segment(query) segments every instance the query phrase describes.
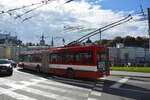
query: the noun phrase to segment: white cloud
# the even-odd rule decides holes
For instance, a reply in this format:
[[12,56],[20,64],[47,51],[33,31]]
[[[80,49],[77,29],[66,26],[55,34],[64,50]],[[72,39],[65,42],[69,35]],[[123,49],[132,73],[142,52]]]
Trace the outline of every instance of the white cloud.
[[[0,15],[1,17],[0,22],[0,26],[2,30],[7,30],[12,32],[16,32],[17,31],[19,37],[25,42],[38,42],[39,40],[38,36],[42,35],[44,32],[44,35],[51,37],[61,36],[65,38],[68,43],[74,40],[87,33],[77,33],[67,32],[69,33],[62,32],[64,26],[75,26],[79,25],[91,28],[99,28],[106,25],[123,18],[126,17],[126,12],[121,11],[116,13],[111,10],[102,9],[100,5],[94,5],[87,2],[83,0],[80,2],[76,2],[74,1],[70,3],[61,6],[57,6],[63,4],[64,1],[60,0],[62,1],[53,2],[34,11],[28,14],[27,14],[20,19],[14,20],[15,19],[7,14]],[[124,36],[129,35],[136,36],[140,35],[141,36],[147,36],[147,22],[137,21],[131,21],[129,22],[121,25],[111,29],[102,33],[103,38],[112,38],[119,35],[120,36]],[[3,5],[5,9],[16,8],[14,7],[19,7],[41,1],[42,0],[18,0],[15,2],[12,1],[16,0],[1,0],[0,5]],[[32,16],[32,15],[37,16],[28,20],[23,23],[21,22],[24,18]],[[62,45],[61,40],[55,40],[55,44],[58,45]],[[17,13],[22,13],[28,10],[29,9],[24,9],[26,10],[21,10],[15,12]],[[91,39],[95,40],[98,39],[99,36],[96,36]],[[46,43],[50,43],[50,38],[48,38]],[[134,17],[138,19],[138,15]],[[128,12],[133,13],[133,10]],[[10,4],[10,2],[13,2],[13,3]],[[31,9],[34,7],[30,8]]]

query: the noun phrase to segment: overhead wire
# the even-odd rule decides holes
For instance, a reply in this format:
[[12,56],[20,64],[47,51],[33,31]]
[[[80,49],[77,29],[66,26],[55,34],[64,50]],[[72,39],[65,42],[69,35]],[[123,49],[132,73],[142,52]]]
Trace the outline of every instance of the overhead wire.
[[133,18],[131,17],[133,16],[129,15],[128,16],[118,21],[117,21],[105,26],[98,29],[83,36],[76,40],[69,43],[68,45],[75,45],[79,44],[86,39],[100,33],[101,32],[102,32],[109,29],[124,23],[129,21]]
[[44,3],[36,7],[31,9],[20,15],[19,15],[16,17],[14,18],[16,19],[25,15],[26,14],[27,14],[39,8],[52,2],[56,0],[45,0],[47,1],[43,2]]
[[[37,7],[35,7],[35,8],[31,9],[21,15],[18,15],[18,17],[15,18],[16,20],[17,18],[24,16],[26,14],[35,10],[39,8],[52,2],[52,1],[55,1],[55,0],[48,0],[49,2],[46,2],[46,3]],[[55,8],[59,6],[61,6],[67,3],[69,3],[72,2],[73,0],[69,0],[62,4],[55,7]],[[31,18],[31,16],[29,18],[27,17],[27,18],[25,18],[26,20],[25,21]],[[32,17],[35,17],[35,16],[32,16]],[[24,19],[23,19],[24,20]],[[24,22],[24,21],[23,21]]]
[[20,0],[14,0],[13,1],[6,3],[9,4],[7,5],[12,4],[16,2]]
[[25,21],[30,19],[38,15],[32,15],[32,16],[24,18],[22,21],[22,23]]
[[0,11],[0,14],[8,13],[14,11],[26,8],[37,5],[45,3],[45,1],[40,1],[42,2],[34,3],[27,5],[19,7],[18,7],[11,9],[10,9],[6,11]]

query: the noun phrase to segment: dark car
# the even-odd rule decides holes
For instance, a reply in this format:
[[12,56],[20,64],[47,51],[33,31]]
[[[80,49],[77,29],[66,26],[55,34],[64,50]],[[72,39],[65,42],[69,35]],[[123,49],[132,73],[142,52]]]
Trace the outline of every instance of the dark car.
[[1,59],[0,60],[0,74],[4,74],[11,75],[13,74],[13,67],[10,61],[9,60]]
[[12,60],[8,60],[11,62],[12,67],[14,67],[14,69],[17,65],[18,64],[14,61]]

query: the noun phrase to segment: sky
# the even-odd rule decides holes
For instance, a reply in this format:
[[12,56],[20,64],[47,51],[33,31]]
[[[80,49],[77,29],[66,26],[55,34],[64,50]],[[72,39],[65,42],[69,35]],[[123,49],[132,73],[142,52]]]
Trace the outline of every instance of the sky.
[[[133,19],[126,23],[122,24],[118,26],[102,32],[102,39],[112,39],[117,36],[119,36],[124,37],[128,35],[136,37],[139,36],[144,36],[148,37],[148,21],[146,20],[140,20],[143,18],[147,19],[145,18],[148,16],[142,16],[137,13],[141,12],[140,6],[141,4],[144,11],[144,15],[147,15],[147,8],[150,8],[150,0],[75,0],[69,3],[65,4],[64,3],[68,0],[52,0],[54,1],[50,3],[39,8],[20,17],[16,16],[21,15],[25,13],[25,12],[38,6],[39,5],[37,5],[14,11],[10,11],[11,15],[7,13],[3,14],[0,14],[0,33],[10,33],[13,35],[17,35],[19,39],[23,41],[23,43],[31,42],[36,43],[38,43],[41,35],[44,35],[47,44],[50,44],[53,36],[55,46],[60,46],[64,43],[62,43],[62,38],[66,39],[65,40],[65,44],[69,44],[68,43],[75,40],[88,33],[104,26],[110,24],[115,21],[117,21],[128,16],[130,13],[133,17]],[[37,3],[43,1],[41,0],[0,0],[0,11],[7,11],[7,10],[28,5]],[[74,27],[87,29],[91,29],[91,31],[65,30],[65,28],[68,29],[71,27]],[[92,41],[99,40],[99,35],[97,35],[90,38]]]

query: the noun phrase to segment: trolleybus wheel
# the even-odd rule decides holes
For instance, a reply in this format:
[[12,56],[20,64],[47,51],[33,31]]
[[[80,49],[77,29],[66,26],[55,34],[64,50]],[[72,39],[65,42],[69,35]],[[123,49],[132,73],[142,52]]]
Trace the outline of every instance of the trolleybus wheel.
[[36,70],[38,72],[40,72],[40,67],[41,66],[37,65]]
[[68,70],[67,68],[67,77],[70,78],[74,78],[74,73],[73,69],[69,68]]

